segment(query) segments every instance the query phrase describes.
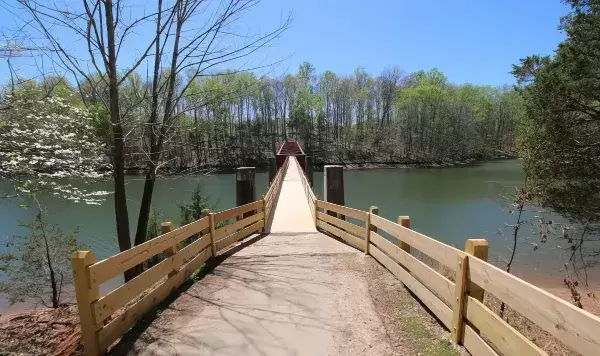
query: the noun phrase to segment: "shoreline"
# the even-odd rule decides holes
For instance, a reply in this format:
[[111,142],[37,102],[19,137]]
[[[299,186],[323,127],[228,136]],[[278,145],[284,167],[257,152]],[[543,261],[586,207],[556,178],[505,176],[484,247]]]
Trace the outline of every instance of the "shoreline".
[[[484,162],[488,162],[519,159],[517,155],[504,155],[488,158],[470,158],[462,160],[418,161],[338,161],[314,162],[315,171],[322,171],[325,165],[340,165],[349,170],[356,170],[408,168],[441,168],[466,167],[476,165]],[[240,165],[210,165],[199,167],[179,169],[164,169],[162,174],[166,176],[186,176],[234,173],[236,168],[242,166],[251,166],[262,172],[268,172],[270,165],[260,164],[256,165],[246,164]],[[144,168],[135,167],[126,168],[126,175],[131,176],[144,176]]]

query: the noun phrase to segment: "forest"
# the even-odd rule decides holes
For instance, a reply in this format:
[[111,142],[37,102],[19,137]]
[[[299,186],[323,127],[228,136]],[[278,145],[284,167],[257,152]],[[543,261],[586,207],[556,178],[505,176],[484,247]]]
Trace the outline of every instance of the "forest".
[[[521,97],[510,87],[497,88],[467,84],[455,85],[437,69],[406,74],[396,67],[387,68],[376,78],[358,67],[352,75],[338,75],[329,70],[318,75],[312,63],[304,62],[296,73],[274,78],[247,72],[224,71],[192,80],[188,87],[176,89],[181,98],[165,133],[163,171],[174,173],[186,172],[213,167],[222,168],[250,165],[265,166],[275,151],[277,143],[287,139],[299,139],[317,164],[334,163],[358,164],[385,163],[426,165],[451,163],[516,155],[515,127],[524,110]],[[4,88],[2,100],[7,108],[11,107],[8,97],[17,97],[14,92],[23,91],[33,99],[61,95],[74,106],[88,111],[94,119],[95,136],[109,144],[109,114],[100,104],[108,98],[107,90],[92,90],[84,81],[77,89],[64,77],[50,76],[39,82],[23,81],[13,87],[9,82]],[[126,167],[131,173],[143,168],[149,103],[151,85],[139,74],[133,73],[124,79],[120,101],[127,106],[126,115],[122,115],[123,130],[128,133],[125,142]]]

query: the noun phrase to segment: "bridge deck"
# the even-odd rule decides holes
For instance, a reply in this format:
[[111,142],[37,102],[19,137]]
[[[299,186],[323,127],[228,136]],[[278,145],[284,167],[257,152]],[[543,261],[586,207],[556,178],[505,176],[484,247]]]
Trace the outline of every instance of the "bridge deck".
[[141,326],[141,331],[131,332],[110,352],[114,354],[130,353],[147,355],[354,355],[416,354],[406,341],[407,333],[399,329],[397,312],[415,314],[416,303],[403,288],[402,284],[373,259],[357,250],[316,231],[300,179],[301,172],[295,160],[291,159],[275,210],[270,235],[251,237],[243,248],[235,248],[211,271],[181,294],[150,324]]
[[285,233],[316,232],[315,226],[301,180],[301,169],[298,164],[296,159],[290,159],[289,165],[284,180],[279,197],[276,202],[273,219],[269,231],[272,233]]

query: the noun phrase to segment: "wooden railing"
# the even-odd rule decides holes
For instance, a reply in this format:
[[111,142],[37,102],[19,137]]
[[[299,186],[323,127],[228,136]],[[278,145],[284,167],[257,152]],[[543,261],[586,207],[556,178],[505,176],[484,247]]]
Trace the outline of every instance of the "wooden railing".
[[[199,269],[209,258],[213,257],[239,240],[248,237],[265,226],[266,200],[263,199],[228,210],[212,213],[194,222],[171,231],[171,223],[162,223],[163,234],[151,240],[96,263],[94,253],[90,251],[77,251],[72,258],[75,289],[81,324],[82,338],[86,355],[100,355],[117,339],[133,326],[142,315],[173,292],[195,271]],[[156,258],[162,256],[162,260],[125,283],[103,296],[99,293],[99,285],[134,267]]]
[[[303,169],[300,169],[301,173],[301,182],[303,186],[305,193],[307,201],[308,201],[312,216],[314,221],[316,222],[316,216],[315,201],[317,200],[315,195],[310,185]],[[296,156],[293,156],[293,160],[294,158],[298,163]]]
[[[317,212],[317,226],[326,232],[371,255],[397,277],[451,332],[453,341],[461,344],[473,355],[546,355],[546,352],[506,322],[483,303],[484,292],[489,293],[573,350],[584,355],[600,355],[600,318],[575,306],[486,262],[487,256],[487,242],[483,240],[467,240],[466,249],[462,251],[372,213],[317,200],[314,205]],[[456,278],[452,281],[416,257],[417,252],[412,248],[454,273]],[[359,221],[357,225],[347,220]]]
[[290,157],[288,156],[279,170],[271,183],[267,192],[264,197],[265,202],[266,206],[265,211],[265,220],[270,221],[273,210],[272,208],[278,196],[281,189],[286,172],[289,165],[289,161]]

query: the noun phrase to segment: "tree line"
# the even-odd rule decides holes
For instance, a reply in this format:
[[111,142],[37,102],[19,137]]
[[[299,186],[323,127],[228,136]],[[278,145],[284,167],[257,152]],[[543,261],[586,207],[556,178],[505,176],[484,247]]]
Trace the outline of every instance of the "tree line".
[[[266,165],[276,150],[277,143],[289,139],[299,139],[316,163],[406,163],[429,164],[481,159],[515,155],[516,122],[523,114],[522,100],[513,88],[451,84],[445,75],[436,69],[405,74],[395,67],[384,70],[381,75],[374,77],[361,68],[356,69],[353,75],[338,75],[328,70],[317,76],[313,65],[306,62],[299,66],[298,73],[280,77],[258,76],[250,72],[222,71],[208,77],[197,78],[181,93],[182,99],[175,111],[174,119],[165,133],[163,168],[179,172],[211,167],[233,167],[243,165]],[[140,110],[123,121],[124,128],[129,134],[125,144],[126,167],[133,169],[143,167],[144,131],[148,125],[144,117],[146,110]],[[149,88],[139,75],[131,74],[123,91],[125,96],[121,101],[133,101],[125,95],[140,96],[139,88]]]

